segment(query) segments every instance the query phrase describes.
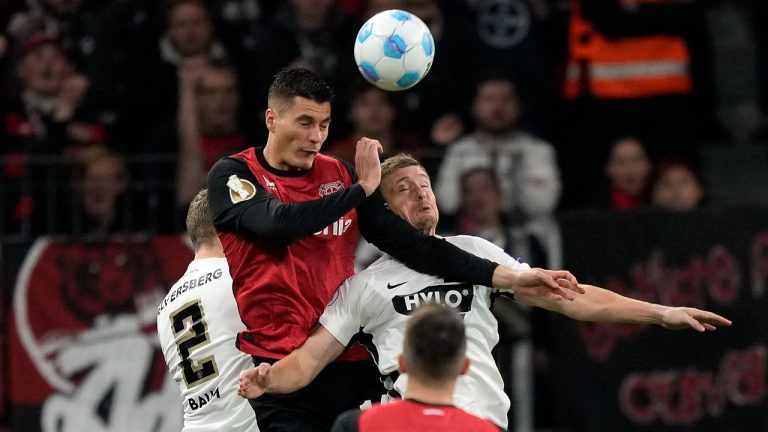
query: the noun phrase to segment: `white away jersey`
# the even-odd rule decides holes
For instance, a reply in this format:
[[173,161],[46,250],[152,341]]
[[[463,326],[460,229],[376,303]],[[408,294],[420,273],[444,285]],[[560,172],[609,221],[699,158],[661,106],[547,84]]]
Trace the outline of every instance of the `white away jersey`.
[[171,375],[180,386],[184,411],[184,432],[211,431],[237,431],[258,432],[254,411],[248,401],[237,394],[237,385],[240,371],[253,367],[250,356],[239,351],[235,345],[236,335],[246,328],[241,321],[232,290],[232,280],[226,258],[207,258],[192,261],[186,273],[171,289],[158,308],[157,327],[162,350]]
[[[467,375],[460,377],[454,395],[454,405],[506,428],[510,401],[503,389],[503,381],[490,352],[499,340],[497,321],[490,311],[490,296],[495,289],[466,283],[448,283],[436,277],[415,272],[386,254],[367,269],[348,279],[337,292],[320,318],[320,323],[345,346],[359,330],[371,335],[375,350],[374,357],[381,373],[386,375],[397,371],[397,357],[402,351],[406,322],[410,314],[424,303],[435,302],[451,307],[463,315],[467,336],[467,355],[472,361]],[[507,255],[502,249],[481,238],[468,236],[446,237],[451,243],[471,253],[517,270],[529,269],[528,264],[522,264]],[[394,387],[402,394],[406,384],[406,375],[399,375]]]

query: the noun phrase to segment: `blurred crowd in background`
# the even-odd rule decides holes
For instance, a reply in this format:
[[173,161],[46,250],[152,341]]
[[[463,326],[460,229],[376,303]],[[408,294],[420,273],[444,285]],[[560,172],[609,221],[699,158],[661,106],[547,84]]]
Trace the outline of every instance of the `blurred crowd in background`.
[[[126,233],[170,234],[183,232],[183,218],[189,201],[204,184],[206,173],[218,158],[265,143],[264,113],[268,86],[275,72],[287,66],[304,66],[322,75],[336,91],[332,127],[322,152],[353,161],[355,144],[362,135],[380,140],[387,155],[405,151],[421,159],[429,171],[441,209],[440,233],[480,235],[535,266],[558,268],[562,266],[558,214],[585,209],[679,212],[732,204],[727,198],[745,190],[737,180],[745,175],[748,186],[768,177],[768,98],[766,60],[768,3],[757,0],[225,0],[5,0],[0,3],[0,117],[0,241],[24,243],[42,235],[71,235],[84,240]],[[396,8],[413,12],[429,26],[436,42],[436,57],[428,76],[413,89],[398,93],[384,92],[363,81],[352,56],[355,36],[362,23],[378,11]],[[503,338],[526,339],[531,331],[526,313],[510,301],[499,306]],[[362,266],[376,254],[362,245],[357,256]],[[537,398],[546,401],[546,388],[538,388]],[[511,362],[509,349],[498,360]],[[761,203],[748,195],[742,202]]]
[[[263,114],[267,88],[273,74],[285,66],[302,66],[320,73],[337,91],[332,130],[323,152],[351,160],[358,136],[380,139],[387,154],[404,150],[422,159],[431,173],[443,212],[442,231],[479,234],[505,247],[519,246],[531,256],[545,256],[557,241],[554,217],[559,211],[591,207],[622,210],[653,205],[679,212],[708,202],[700,158],[702,147],[766,138],[765,29],[752,23],[764,21],[767,6],[758,1],[651,0],[288,0],[280,2],[250,0],[6,0],[0,8],[0,54],[2,97],[0,224],[5,239],[27,240],[41,234],[95,235],[112,232],[179,232],[187,203],[202,184],[208,168],[220,157],[264,142]],[[365,83],[356,69],[351,49],[360,24],[378,11],[395,8],[410,10],[427,23],[436,41],[436,60],[426,79],[410,91],[388,94]],[[741,19],[751,52],[738,58],[716,34],[729,22],[722,10]],[[749,96],[730,106],[750,113],[724,122],[723,107],[739,86],[749,88]],[[732,73],[717,75],[725,56]]]

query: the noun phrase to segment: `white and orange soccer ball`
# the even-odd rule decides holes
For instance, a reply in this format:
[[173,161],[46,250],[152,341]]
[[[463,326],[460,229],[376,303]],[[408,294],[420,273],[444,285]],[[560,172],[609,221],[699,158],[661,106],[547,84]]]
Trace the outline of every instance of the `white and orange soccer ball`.
[[414,86],[426,76],[432,64],[435,51],[434,40],[428,26],[416,16],[406,11],[393,9],[381,12],[373,16],[361,27],[355,40],[354,55],[358,68],[367,81],[382,89],[390,91],[400,91]]

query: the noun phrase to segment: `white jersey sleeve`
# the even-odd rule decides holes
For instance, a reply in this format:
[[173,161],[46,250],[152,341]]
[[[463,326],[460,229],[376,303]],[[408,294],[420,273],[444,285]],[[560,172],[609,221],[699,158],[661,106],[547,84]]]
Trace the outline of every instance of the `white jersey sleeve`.
[[240,317],[232,290],[232,281],[225,257],[193,260],[184,276],[174,285],[158,307],[157,326],[159,340],[170,374],[179,385],[184,413],[184,432],[200,432],[204,431],[231,432],[239,431],[258,432],[255,414],[248,401],[240,397],[236,391],[240,372],[254,366],[250,356],[239,351],[234,344],[238,332],[246,329]]
[[360,331],[362,319],[361,314],[361,309],[362,297],[365,293],[365,287],[366,283],[364,278],[356,277],[350,277],[343,283],[329,303],[324,312],[319,319],[320,324],[324,327],[342,344],[346,346],[350,341],[354,335]]

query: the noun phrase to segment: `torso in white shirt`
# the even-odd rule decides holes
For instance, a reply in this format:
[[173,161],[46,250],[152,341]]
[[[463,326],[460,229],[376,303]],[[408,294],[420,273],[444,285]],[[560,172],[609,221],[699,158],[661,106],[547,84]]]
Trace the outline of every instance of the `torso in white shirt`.
[[[467,354],[471,362],[468,373],[459,379],[454,395],[454,404],[474,414],[488,419],[505,428],[510,402],[503,389],[503,381],[490,352],[499,340],[497,321],[490,311],[492,288],[462,283],[446,283],[440,278],[415,272],[386,254],[364,271],[347,280],[331,301],[320,319],[321,324],[345,346],[358,330],[371,335],[375,350],[374,357],[382,374],[389,375],[397,370],[397,357],[401,353],[406,322],[410,314],[420,306],[428,302],[436,302],[450,307],[462,314],[467,332]],[[505,254],[500,248],[480,238],[467,236],[446,237],[446,240],[467,251],[515,269],[528,269],[527,264],[522,264]],[[407,376],[399,375],[394,387],[402,393],[405,387]]]
[[158,308],[157,327],[162,350],[171,375],[180,387],[184,412],[184,432],[211,431],[238,431],[257,432],[258,428],[254,412],[247,400],[237,395],[237,385],[240,371],[253,367],[252,358],[236,349],[235,342],[238,332],[245,329],[240,317],[232,290],[232,280],[226,258],[207,258],[193,261],[185,274],[171,289]]

